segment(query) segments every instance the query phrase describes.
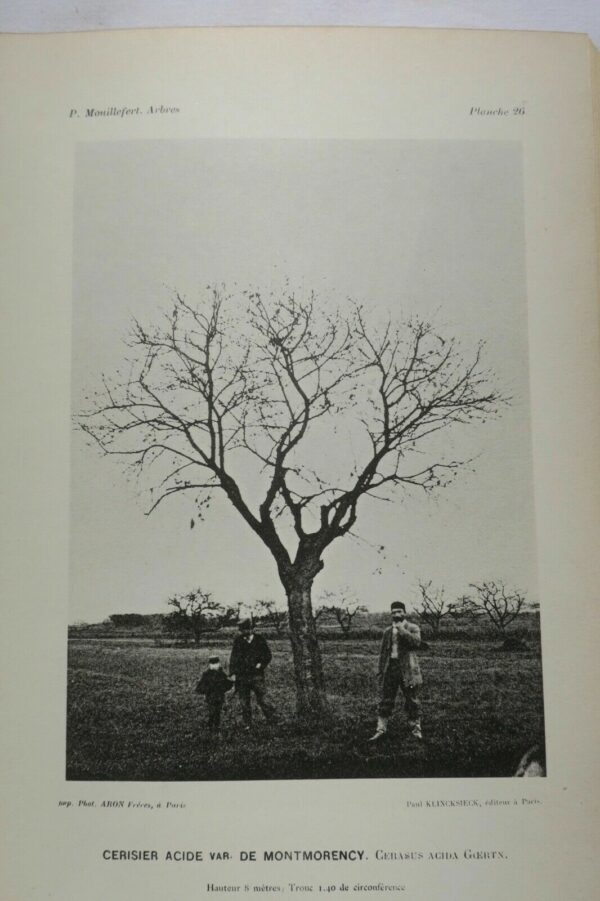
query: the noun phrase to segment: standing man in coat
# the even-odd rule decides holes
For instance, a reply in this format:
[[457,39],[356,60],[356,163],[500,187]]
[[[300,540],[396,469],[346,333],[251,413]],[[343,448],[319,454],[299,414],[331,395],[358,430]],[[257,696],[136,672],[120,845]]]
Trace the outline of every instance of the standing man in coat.
[[420,716],[419,689],[422,684],[422,678],[415,650],[421,645],[420,628],[406,619],[406,607],[402,602],[396,601],[391,604],[392,624],[384,631],[380,651],[378,673],[381,691],[378,712],[377,728],[370,741],[377,742],[386,735],[389,719],[393,710],[398,689],[403,693],[409,726],[414,737],[422,741],[422,736]]
[[249,730],[252,722],[251,694],[254,693],[258,704],[268,722],[272,722],[275,717],[275,711],[271,704],[266,700],[265,677],[265,671],[272,658],[271,651],[266,640],[262,635],[254,633],[253,623],[249,620],[240,622],[239,633],[234,640],[230,660],[229,671],[230,677],[235,683],[235,689],[241,703],[243,720],[246,730]]

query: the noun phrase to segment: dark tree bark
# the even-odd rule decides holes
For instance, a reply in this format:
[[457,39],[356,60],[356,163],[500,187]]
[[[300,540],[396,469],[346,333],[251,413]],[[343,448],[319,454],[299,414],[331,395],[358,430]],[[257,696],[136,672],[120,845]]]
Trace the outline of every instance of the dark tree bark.
[[325,684],[322,661],[311,602],[311,583],[307,578],[304,582],[301,577],[290,589],[288,600],[290,623],[290,636],[294,665],[297,696],[297,709],[299,714],[305,717],[319,717],[327,712],[327,704],[325,692]]

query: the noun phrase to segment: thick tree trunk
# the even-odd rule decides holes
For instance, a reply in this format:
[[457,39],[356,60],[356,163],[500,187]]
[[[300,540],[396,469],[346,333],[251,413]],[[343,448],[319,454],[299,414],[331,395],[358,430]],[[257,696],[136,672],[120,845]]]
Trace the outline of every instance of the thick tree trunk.
[[297,713],[305,717],[322,717],[327,710],[322,661],[312,609],[311,598],[312,577],[298,575],[290,585],[286,586],[289,612],[289,629],[293,655],[297,701]]

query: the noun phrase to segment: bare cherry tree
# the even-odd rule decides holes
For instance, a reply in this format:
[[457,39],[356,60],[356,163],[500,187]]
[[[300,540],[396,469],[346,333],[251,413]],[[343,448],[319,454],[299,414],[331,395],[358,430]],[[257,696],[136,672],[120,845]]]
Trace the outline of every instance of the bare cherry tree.
[[199,645],[204,634],[208,632],[216,631],[226,624],[235,621],[235,611],[230,608],[225,608],[213,599],[210,593],[199,588],[180,596],[175,596],[169,599],[168,603],[173,609],[167,618],[167,626],[182,634],[193,636],[195,643]]
[[[502,401],[482,363],[482,345],[464,353],[456,339],[438,335],[430,323],[412,319],[402,325],[390,318],[380,323],[355,303],[333,310],[312,296],[299,298],[290,291],[265,297],[254,291],[232,298],[216,287],[196,306],[177,294],[163,321],[152,327],[134,322],[126,372],[103,378],[101,388],[77,421],[104,453],[128,460],[135,472],[152,478],[153,494],[148,513],[155,511],[165,500],[180,494],[192,495],[201,516],[216,493],[222,493],[271,554],[287,597],[299,713],[320,715],[326,708],[323,669],[311,603],[311,590],[328,546],[354,529],[361,503],[373,496],[389,500],[392,489],[432,490],[445,485],[465,461],[447,456],[439,433],[490,417]],[[343,454],[334,467],[340,431],[353,433],[358,457],[346,468]],[[262,484],[260,499],[252,501]]]
[[348,638],[352,628],[354,619],[359,614],[367,612],[367,608],[351,597],[345,596],[343,592],[325,591],[323,597],[326,603],[319,608],[323,613],[332,615],[341,629],[344,638]]
[[328,614],[328,607],[321,605],[313,609],[313,621],[316,626],[321,619]]
[[474,594],[462,598],[462,612],[475,616],[486,616],[490,621],[497,632],[504,638],[508,626],[520,615],[526,603],[526,596],[517,590],[507,588],[502,581],[491,581],[478,584],[471,584]]
[[431,581],[418,583],[421,596],[420,606],[417,612],[421,621],[430,627],[433,639],[437,637],[439,633],[442,621],[445,617],[454,615],[456,604],[448,602],[445,597],[445,592],[444,588],[433,589]]
[[288,614],[286,610],[278,606],[274,600],[266,599],[260,599],[255,602],[253,609],[255,617],[273,628],[277,636],[282,636],[285,632],[288,620]]

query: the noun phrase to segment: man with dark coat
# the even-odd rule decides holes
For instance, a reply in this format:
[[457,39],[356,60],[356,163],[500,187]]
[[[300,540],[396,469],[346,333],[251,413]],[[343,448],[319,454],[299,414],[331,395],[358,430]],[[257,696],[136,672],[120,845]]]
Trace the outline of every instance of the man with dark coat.
[[422,678],[418,661],[415,651],[421,644],[420,628],[406,619],[406,607],[401,601],[391,603],[392,624],[384,631],[380,651],[378,673],[381,690],[376,731],[370,740],[376,742],[384,737],[387,731],[388,722],[393,710],[397,693],[400,687],[404,697],[409,726],[414,737],[421,740],[422,736],[420,716],[419,689],[422,684]]
[[230,676],[235,681],[235,689],[241,703],[243,720],[246,730],[249,730],[252,722],[251,694],[254,693],[256,700],[268,722],[273,722],[275,715],[274,707],[266,700],[265,671],[272,659],[272,655],[266,639],[261,635],[254,632],[253,623],[249,620],[244,620],[239,627],[239,633],[234,640],[230,660],[229,670]]

